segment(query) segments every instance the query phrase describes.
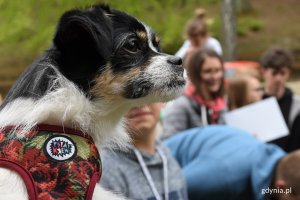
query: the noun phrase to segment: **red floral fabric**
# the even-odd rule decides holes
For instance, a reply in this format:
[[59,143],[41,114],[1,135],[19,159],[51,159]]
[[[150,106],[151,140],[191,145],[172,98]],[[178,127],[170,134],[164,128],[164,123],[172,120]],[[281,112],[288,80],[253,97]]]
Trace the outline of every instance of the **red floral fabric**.
[[[74,132],[70,131],[66,133],[65,129],[58,131],[56,126],[55,131],[49,131],[49,125],[47,129],[39,128],[36,130],[28,132],[24,138],[18,139],[11,137],[15,134],[16,130],[9,128],[4,128],[0,133],[0,167],[6,167],[12,164],[19,166],[26,172],[33,181],[28,180],[24,180],[27,188],[34,187],[35,193],[34,197],[30,196],[30,200],[38,199],[39,200],[63,200],[72,199],[77,200],[92,198],[90,192],[93,192],[96,182],[99,181],[101,173],[101,162],[99,154],[95,145],[92,139],[82,133]],[[57,156],[58,159],[62,159],[63,156],[69,154],[68,148],[72,150],[73,156],[65,160],[58,160],[48,155],[49,153]],[[45,149],[48,142],[51,148],[49,152]],[[68,138],[67,142],[58,138]],[[49,142],[52,137],[53,139]]]

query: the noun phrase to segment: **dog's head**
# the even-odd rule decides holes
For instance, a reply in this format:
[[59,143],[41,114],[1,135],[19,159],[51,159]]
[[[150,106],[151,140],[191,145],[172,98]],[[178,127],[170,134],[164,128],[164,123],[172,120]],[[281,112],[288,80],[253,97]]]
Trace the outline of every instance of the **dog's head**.
[[100,5],[84,10],[75,10],[65,13],[60,19],[54,39],[54,45],[58,53],[55,59],[61,72],[83,90],[87,97],[94,99],[105,99],[109,101],[129,99],[130,100],[143,99],[144,102],[157,101],[164,101],[169,100],[181,94],[185,81],[183,77],[183,73],[182,62],[180,58],[162,53],[160,50],[158,38],[153,30],[137,19],[122,12]]
[[126,141],[127,135],[123,134],[122,117],[129,107],[157,101],[166,101],[180,95],[184,87],[183,70],[180,58],[160,52],[159,43],[155,33],[147,26],[138,20],[122,12],[101,5],[97,5],[84,10],[72,10],[64,13],[59,22],[53,41],[53,45],[42,57],[37,60],[28,68],[11,89],[0,108],[0,128],[9,125],[13,125],[26,133],[38,124],[42,123],[60,125],[77,128],[91,135],[99,146],[109,140],[121,145]]

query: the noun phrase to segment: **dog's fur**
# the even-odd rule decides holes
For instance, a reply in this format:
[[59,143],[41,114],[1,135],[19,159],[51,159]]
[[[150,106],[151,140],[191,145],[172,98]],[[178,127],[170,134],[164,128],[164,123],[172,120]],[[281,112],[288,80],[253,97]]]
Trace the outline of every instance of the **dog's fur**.
[[[93,137],[98,149],[108,144],[124,146],[129,139],[123,129],[122,116],[130,107],[157,101],[166,101],[180,95],[184,86],[183,71],[181,64],[181,59],[160,52],[158,39],[153,31],[147,26],[138,20],[124,13],[102,5],[97,5],[84,10],[73,10],[65,13],[59,21],[52,46],[44,55],[32,64],[10,90],[1,107],[0,114],[0,127],[12,125],[26,132],[41,123],[57,125],[79,129]],[[4,168],[0,168],[0,199],[24,200],[28,198],[26,189],[21,178],[14,172]],[[93,198],[111,200],[120,198],[113,195],[96,186]],[[11,137],[25,137],[19,132]]]

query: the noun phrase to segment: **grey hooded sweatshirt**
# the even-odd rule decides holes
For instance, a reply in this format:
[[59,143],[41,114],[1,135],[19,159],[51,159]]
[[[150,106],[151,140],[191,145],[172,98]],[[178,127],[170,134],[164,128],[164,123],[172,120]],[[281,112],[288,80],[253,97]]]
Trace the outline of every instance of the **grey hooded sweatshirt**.
[[[156,200],[155,196],[145,175],[133,147],[130,147],[127,151],[115,150],[117,151],[106,150],[101,152],[102,164],[103,167],[102,176],[100,183],[103,187],[109,190],[133,200]],[[160,143],[157,144],[167,161],[167,175],[168,194],[169,200],[187,200],[186,182],[181,172],[181,170],[176,160],[172,156],[167,148]],[[157,150],[154,155],[139,151],[140,152],[145,164],[148,169],[155,186],[162,200],[165,200],[165,195],[163,161]]]

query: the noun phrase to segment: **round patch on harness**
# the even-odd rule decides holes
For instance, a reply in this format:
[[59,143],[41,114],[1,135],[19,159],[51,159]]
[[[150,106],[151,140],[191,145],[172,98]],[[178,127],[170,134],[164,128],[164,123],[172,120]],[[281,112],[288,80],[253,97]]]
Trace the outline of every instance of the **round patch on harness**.
[[56,161],[65,161],[70,159],[77,155],[77,148],[75,142],[70,138],[66,136],[60,135],[56,135],[47,139],[45,143],[44,144],[44,153],[53,160]]

